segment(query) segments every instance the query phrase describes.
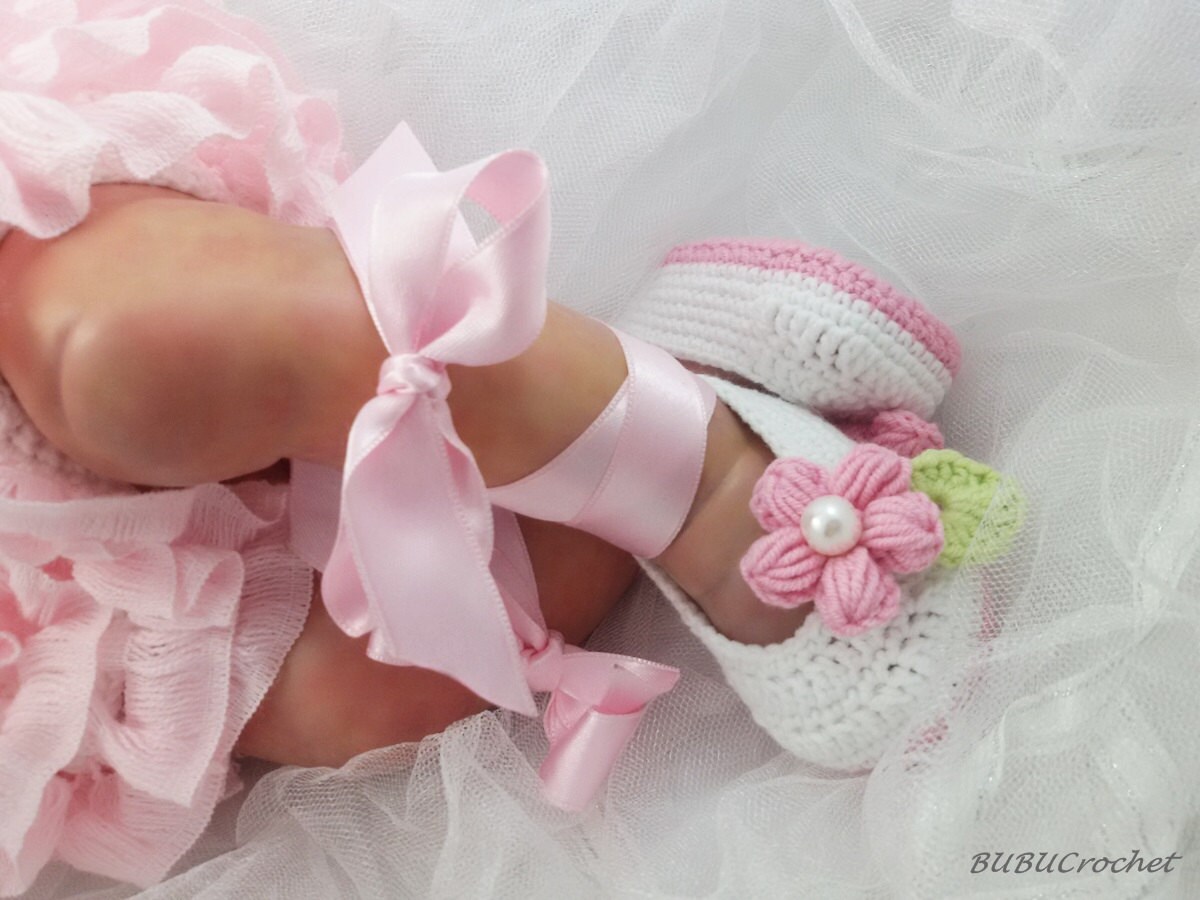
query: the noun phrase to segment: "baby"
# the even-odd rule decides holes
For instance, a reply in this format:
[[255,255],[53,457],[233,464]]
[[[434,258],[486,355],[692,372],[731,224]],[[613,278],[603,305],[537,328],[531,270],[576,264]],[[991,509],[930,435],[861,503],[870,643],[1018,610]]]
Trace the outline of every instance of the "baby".
[[[282,460],[306,460],[341,467],[353,416],[373,393],[386,354],[337,239],[329,229],[289,226],[237,207],[204,202],[158,187],[118,185],[94,187],[91,214],[61,238],[42,242],[15,231],[0,245],[0,273],[9,309],[0,344],[0,369],[38,430],[67,455],[103,477],[149,487],[173,487],[251,477],[283,477]],[[619,344],[607,326],[553,304],[535,344],[512,360],[485,368],[450,367],[449,405],[456,429],[472,452],[489,487],[517,481],[557,455],[598,416],[627,375]],[[736,575],[738,560],[760,530],[749,510],[750,493],[772,454],[721,404],[708,424],[707,453],[686,522],[658,560],[730,638],[768,644],[793,634],[808,612],[764,606]],[[261,734],[252,719],[245,751],[281,762],[338,763],[362,748],[425,736],[462,717],[468,699],[447,682],[447,709],[433,696],[389,711],[394,732],[379,732],[364,743],[347,746],[348,734],[364,734],[363,723],[304,721],[352,706],[363,687],[341,677],[319,689],[332,703],[313,704],[311,685],[295,690],[296,704],[271,711],[294,665],[285,664],[283,686],[260,712],[283,729],[283,735]],[[526,537],[553,627],[577,643],[591,631],[633,579],[633,557],[579,531],[525,520]],[[296,744],[289,732],[312,729],[314,741]],[[315,615],[308,628],[321,634],[324,620]],[[308,654],[306,631],[296,651]]]
[[[0,243],[0,362],[11,443],[0,468],[5,490],[0,531],[7,594],[0,598],[0,752],[21,763],[22,784],[0,782],[11,815],[0,829],[0,889],[21,891],[49,858],[138,883],[159,879],[201,831],[225,790],[232,753],[303,765],[338,765],[361,751],[429,735],[493,705],[533,713],[532,692],[549,691],[547,789],[560,806],[585,806],[649,701],[671,688],[677,673],[660,664],[578,649],[645,566],[765,727],[786,748],[818,765],[855,771],[872,765],[931,674],[937,643],[953,639],[944,596],[907,577],[971,550],[974,529],[941,517],[966,486],[990,503],[995,475],[956,456],[915,453],[941,444],[927,417],[958,366],[953,337],[925,310],[834,255],[789,242],[727,242],[679,248],[625,326],[649,342],[544,300],[545,175],[532,155],[509,153],[439,176],[403,128],[340,188],[334,121],[320,101],[299,98],[246,25],[201,3],[182,3],[131,18],[118,7],[94,13],[106,26],[193,35],[156,61],[106,69],[106,88],[159,85],[165,119],[189,127],[187,103],[264,102],[225,91],[174,91],[210,46],[234,47],[272,75],[274,127],[238,131],[225,109],[154,172],[133,163],[136,128],[94,140],[90,182],[73,194],[50,167],[11,167],[24,190],[0,203],[7,234]],[[37,26],[17,20],[10,41],[49,50],[48,32],[87,33],[91,20]],[[477,246],[456,217],[464,197],[487,208],[498,228]],[[39,88],[40,94],[86,110],[79,76]],[[216,56],[197,79],[210,86],[239,68]],[[799,404],[861,418],[840,431]],[[118,120],[100,115],[64,127],[99,129]]]

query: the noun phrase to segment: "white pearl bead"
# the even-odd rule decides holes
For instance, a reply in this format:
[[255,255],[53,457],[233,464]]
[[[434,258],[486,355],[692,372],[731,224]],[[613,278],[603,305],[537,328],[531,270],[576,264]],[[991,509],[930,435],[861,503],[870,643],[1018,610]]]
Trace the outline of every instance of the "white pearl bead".
[[801,518],[801,529],[809,545],[816,552],[826,556],[836,556],[844,554],[857,545],[862,532],[862,524],[858,512],[852,504],[842,496],[828,495],[813,500],[805,509]]

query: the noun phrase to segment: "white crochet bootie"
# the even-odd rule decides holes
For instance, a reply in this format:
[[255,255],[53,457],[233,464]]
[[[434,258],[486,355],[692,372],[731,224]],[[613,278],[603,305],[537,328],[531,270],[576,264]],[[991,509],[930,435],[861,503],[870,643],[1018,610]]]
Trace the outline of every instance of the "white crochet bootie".
[[970,624],[979,621],[973,610],[962,616],[950,604],[974,604],[977,598],[948,595],[946,578],[934,574],[925,583],[907,587],[901,614],[892,621],[856,637],[834,635],[816,613],[811,615],[789,640],[768,646],[749,645],[730,640],[715,630],[701,612],[661,571],[647,566],[648,572],[691,630],[719,662],[724,677],[746,705],[755,721],[783,748],[803,760],[831,769],[852,772],[870,769],[909,720],[940,671],[946,648],[973,638]]
[[833,415],[859,415],[903,409],[927,419],[942,400],[960,363],[960,350],[952,331],[917,301],[898,292],[864,268],[828,250],[789,240],[725,239],[677,246],[669,253],[659,273],[616,323],[622,330],[662,347],[675,356],[740,376],[785,399]]
[[[770,532],[743,561],[743,575],[764,601],[787,606],[816,599],[816,609],[790,639],[770,646],[744,645],[721,635],[679,587],[653,564],[644,566],[689,627],[711,652],[758,722],[777,742],[800,758],[831,769],[858,770],[872,766],[930,688],[952,642],[972,640],[983,608],[973,580],[934,571],[898,579],[883,569],[896,562],[895,573],[920,571],[924,557],[904,560],[896,548],[912,537],[913,522],[892,518],[890,531],[881,532],[879,510],[895,509],[897,494],[918,487],[937,502],[942,522],[942,562],[951,564],[998,555],[1020,518],[1019,497],[993,472],[942,448],[941,432],[924,418],[934,413],[960,364],[960,349],[950,329],[923,306],[835,253],[793,241],[725,240],[683,245],[671,251],[658,275],[622,318],[620,326],[682,358],[762,386],[763,392],[709,377],[716,394],[782,458],[801,458],[790,475],[802,483],[781,501],[766,500],[767,484],[791,463],[774,463],[755,494],[760,522]],[[892,496],[872,498],[860,491],[853,502],[830,503],[816,480],[850,483],[842,467],[909,466],[902,477],[891,471]],[[841,544],[854,536],[863,547],[834,546],[828,559],[814,549],[803,529],[805,514],[817,506],[828,528],[842,528]],[[915,464],[856,450],[856,441],[870,441],[912,458],[928,450]],[[809,410],[831,415],[838,428]],[[979,529],[989,505],[988,528]]]
[[[783,304],[812,328],[768,330],[780,295],[775,281],[749,282],[742,268],[710,273],[699,301],[663,311],[646,300],[640,310],[643,333],[655,320],[671,324],[667,335],[649,334],[649,343],[617,331],[628,365],[627,379],[598,418],[560,455],[524,479],[488,490],[493,504],[527,516],[570,524],[647,560],[663,553],[678,533],[692,504],[704,459],[707,427],[717,397],[764,439],[776,457],[756,486],[750,508],[765,532],[741,561],[742,576],[762,602],[787,608],[813,602],[815,610],[791,639],[766,647],[743,645],[723,637],[663,571],[647,566],[691,628],[717,657],[729,680],[764,727],[792,753],[824,766],[858,768],[872,763],[909,714],[937,666],[939,653],[966,617],[941,615],[935,602],[918,603],[909,576],[929,569],[945,548],[963,544],[962,533],[948,543],[937,495],[973,481],[986,494],[988,477],[957,456],[922,456],[918,464],[876,443],[863,444],[804,406],[718,377],[692,375],[657,343],[685,358],[753,378],[790,397],[822,398],[826,407],[857,413],[929,414],[940,397],[958,358],[952,335],[919,305],[884,288],[848,263],[815,288],[811,277],[784,282]],[[837,272],[852,279],[858,298],[834,289]],[[914,331],[948,357],[948,365],[913,337]],[[805,250],[811,259],[832,267],[831,256]],[[787,379],[794,368],[808,372],[804,378]]]
[[[778,526],[748,552],[742,572],[763,601],[786,606],[814,600],[817,606],[791,638],[768,646],[741,644],[722,635],[678,586],[655,565],[643,565],[688,626],[718,661],[727,680],[747,705],[756,722],[786,750],[814,764],[847,772],[871,768],[927,695],[952,647],[974,638],[984,608],[974,580],[935,570],[907,577],[903,573],[924,569],[932,536],[919,510],[905,522],[891,517],[910,485],[918,484],[943,505],[937,548],[943,561],[959,562],[972,551],[979,559],[1002,550],[1003,539],[981,541],[977,534],[981,510],[969,524],[957,520],[953,501],[964,485],[993,499],[1003,497],[996,474],[949,451],[931,451],[912,463],[879,447],[859,445],[807,410],[760,392],[710,379],[719,397],[781,456],[759,483],[760,492],[768,487],[777,466],[782,471],[802,457],[800,477],[814,496],[853,483],[867,488],[851,494],[839,523],[835,504],[832,529],[805,536],[802,524],[809,506],[828,501],[829,497],[792,496],[774,504],[755,493],[761,522]],[[830,541],[838,541],[838,525],[854,524],[859,546],[821,558]],[[1014,508],[1001,515],[993,508],[992,521],[1005,520],[1004,537],[1020,511]],[[905,530],[912,559],[904,560]],[[817,468],[827,472],[825,481],[815,481]],[[1014,506],[1010,496],[991,505]],[[823,568],[815,578],[811,567]]]

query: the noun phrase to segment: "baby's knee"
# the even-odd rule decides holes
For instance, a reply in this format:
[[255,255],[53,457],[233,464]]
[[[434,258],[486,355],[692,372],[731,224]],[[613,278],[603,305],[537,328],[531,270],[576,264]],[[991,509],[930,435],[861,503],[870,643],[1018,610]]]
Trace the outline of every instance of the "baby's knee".
[[[210,219],[224,210],[155,187],[113,186],[95,189],[92,214],[75,229],[58,238],[40,242],[14,232],[0,246],[0,294],[4,299],[4,319],[0,337],[0,368],[36,425],[64,452],[99,473],[126,481],[165,485],[220,480],[272,464],[279,455],[254,443],[286,409],[287,380],[269,353],[236,352],[243,297],[236,295],[244,280],[228,274],[221,255],[246,255],[229,229],[214,227]],[[258,396],[247,397],[246,384],[258,384]]]
[[65,263],[79,255],[73,252],[77,241],[73,233],[46,240],[37,239],[13,229],[0,244],[0,370],[34,423],[50,441],[73,457],[71,431],[65,415],[61,377],[62,352],[73,325],[80,318],[79,299],[88,291],[87,280]]

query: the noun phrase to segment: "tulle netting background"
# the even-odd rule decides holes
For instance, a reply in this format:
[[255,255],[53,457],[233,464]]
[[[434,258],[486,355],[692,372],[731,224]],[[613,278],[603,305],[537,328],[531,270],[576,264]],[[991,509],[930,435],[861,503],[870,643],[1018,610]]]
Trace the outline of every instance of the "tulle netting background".
[[[544,748],[537,722],[487,713],[421,744],[366,755],[340,771],[265,769],[251,792],[229,802],[175,877],[145,893],[150,897],[1059,897],[1200,897],[1200,718],[1197,713],[1200,559],[1200,8],[1188,0],[580,0],[239,0],[230,6],[263,22],[311,85],[335,91],[352,152],[359,159],[403,117],[444,167],[509,146],[531,146],[546,157],[554,178],[553,296],[613,319],[674,242],[723,234],[794,236],[835,248],[898,282],[957,328],[965,366],[939,417],[950,445],[1016,476],[1030,500],[1026,526],[1011,554],[984,575],[996,613],[980,643],[947,651],[951,669],[872,775],[839,778],[791,760],[756,729],[705,653],[645,584],[594,640],[683,667],[682,686],[654,706],[594,812],[572,817],[541,802],[534,767]],[[973,855],[990,851],[1126,856],[1135,847],[1145,856],[1183,854],[1173,874],[971,874]],[[52,869],[28,896],[126,897],[135,891]]]

